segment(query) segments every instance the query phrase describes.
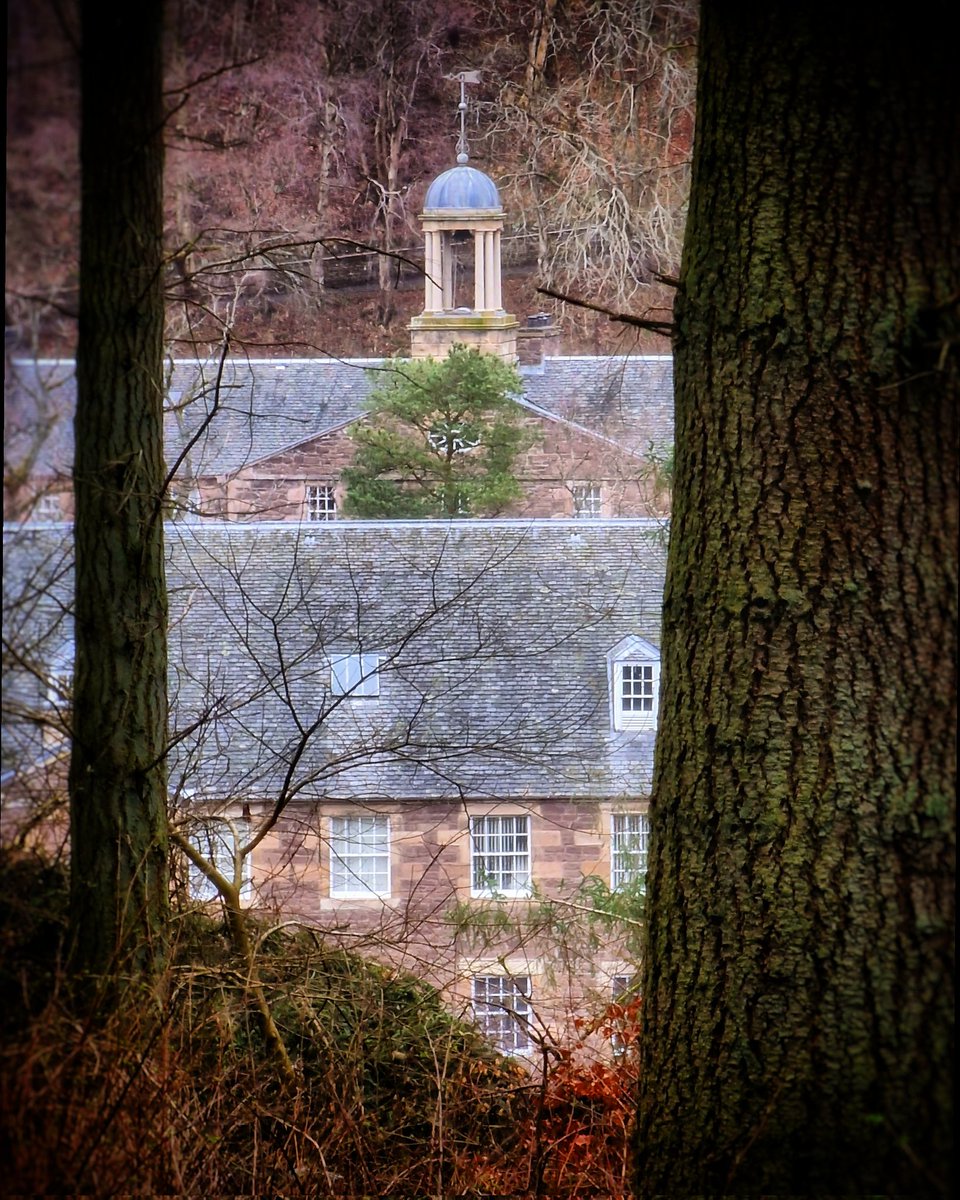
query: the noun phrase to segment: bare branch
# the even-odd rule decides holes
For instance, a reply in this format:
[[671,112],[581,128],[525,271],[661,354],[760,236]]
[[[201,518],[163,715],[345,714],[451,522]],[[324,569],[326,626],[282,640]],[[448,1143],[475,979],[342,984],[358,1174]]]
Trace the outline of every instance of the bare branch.
[[671,337],[673,336],[674,326],[672,322],[655,321],[639,317],[632,314],[620,313],[598,304],[573,297],[545,287],[537,287],[537,292],[556,300],[608,316],[610,320]]

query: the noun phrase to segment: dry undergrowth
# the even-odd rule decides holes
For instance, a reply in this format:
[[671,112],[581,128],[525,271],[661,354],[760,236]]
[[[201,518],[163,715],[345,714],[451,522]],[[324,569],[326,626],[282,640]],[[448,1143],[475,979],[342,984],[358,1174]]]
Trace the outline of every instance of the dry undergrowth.
[[247,1194],[323,1197],[511,1195],[610,1198],[626,1196],[626,1155],[633,1101],[633,1072],[623,1066],[579,1063],[567,1052],[542,1080],[497,1053],[469,1026],[451,1017],[430,987],[340,952],[328,951],[310,932],[268,934],[262,941],[260,974],[298,1075],[293,1085],[283,1080],[263,1042],[256,1010],[218,926],[196,914],[183,914],[176,956],[158,991],[148,994],[132,986],[110,1012],[76,1005],[59,962],[67,895],[58,871],[25,862],[1,864],[0,941],[0,1148],[6,1194],[217,1196]]

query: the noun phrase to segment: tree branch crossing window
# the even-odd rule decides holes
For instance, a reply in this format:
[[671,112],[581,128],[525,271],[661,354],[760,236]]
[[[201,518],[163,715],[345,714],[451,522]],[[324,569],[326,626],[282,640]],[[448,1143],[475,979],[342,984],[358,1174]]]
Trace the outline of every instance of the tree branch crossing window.
[[331,690],[333,695],[360,698],[378,697],[380,693],[380,682],[379,677],[380,655],[373,653],[355,653],[331,657]]
[[646,873],[649,829],[648,816],[643,813],[613,813],[611,824],[611,887],[615,890],[628,886]]
[[530,840],[530,818],[526,816],[486,816],[470,818],[472,892],[474,896],[523,896],[529,894],[531,881]]
[[574,516],[580,518],[599,518],[603,516],[602,503],[602,494],[600,485],[592,483],[574,483],[572,489],[574,512]]
[[472,997],[474,1017],[483,1033],[504,1053],[514,1053],[526,1051],[530,1046],[529,1024],[531,1011],[529,1003],[530,991],[530,980],[528,976],[478,975],[472,979]]
[[[220,873],[231,884],[235,879],[238,832],[232,821],[212,818],[204,821],[190,832],[190,841],[204,859]],[[216,885],[191,861],[188,873],[188,887],[191,898],[203,903],[215,900],[220,896]],[[252,865],[249,855],[244,858],[241,868],[242,879],[240,897],[242,901],[248,902],[252,895]]]
[[390,860],[389,817],[381,815],[331,817],[330,824],[330,893],[332,897],[350,898],[387,897],[390,893]]
[[307,520],[314,522],[319,521],[331,521],[336,519],[337,513],[334,485],[308,485],[305,490],[305,510]]

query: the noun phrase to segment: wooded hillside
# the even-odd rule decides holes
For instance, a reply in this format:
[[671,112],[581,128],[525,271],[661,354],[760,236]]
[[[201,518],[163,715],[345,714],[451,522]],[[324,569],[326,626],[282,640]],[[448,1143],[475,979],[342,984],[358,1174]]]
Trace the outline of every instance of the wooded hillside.
[[[636,5],[628,0],[511,0],[496,4],[463,0],[179,0],[168,5],[165,55],[168,105],[166,199],[168,338],[177,353],[190,341],[217,342],[226,327],[255,354],[379,354],[405,350],[408,318],[422,308],[418,214],[427,183],[456,160],[459,88],[449,76],[466,69],[480,74],[468,88],[469,161],[496,179],[506,208],[505,304],[520,317],[546,309],[563,317],[563,353],[629,350],[638,346],[637,330],[546,298],[535,290],[542,285],[616,310],[665,318],[672,292],[657,278],[677,271],[693,110],[695,7],[691,0],[671,5]],[[7,342],[21,352],[72,354],[75,341],[79,207],[77,22],[74,4],[13,0],[8,11]],[[645,335],[641,347],[663,351],[665,341]]]

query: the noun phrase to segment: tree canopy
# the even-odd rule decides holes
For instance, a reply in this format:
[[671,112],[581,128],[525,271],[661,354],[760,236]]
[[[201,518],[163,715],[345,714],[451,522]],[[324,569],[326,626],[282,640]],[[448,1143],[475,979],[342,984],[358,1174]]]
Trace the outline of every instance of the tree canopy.
[[350,433],[357,447],[354,465],[342,472],[347,488],[345,507],[347,514],[367,518],[457,517],[495,514],[523,493],[512,469],[517,455],[532,444],[537,434],[522,423],[522,412],[515,400],[523,388],[516,369],[497,357],[458,345],[442,360],[408,361],[375,376],[378,381],[368,400],[369,418]]

